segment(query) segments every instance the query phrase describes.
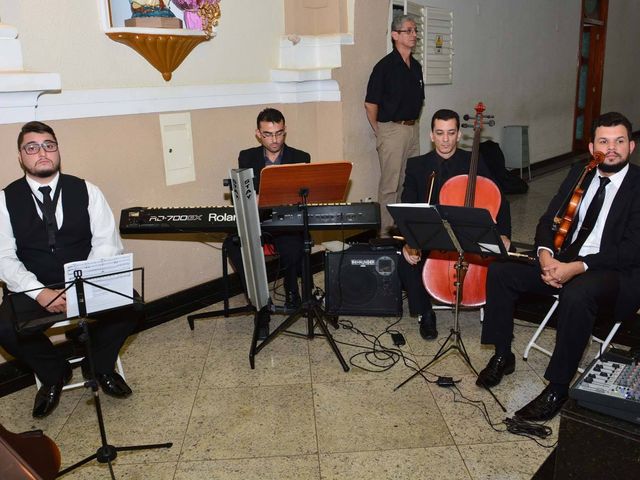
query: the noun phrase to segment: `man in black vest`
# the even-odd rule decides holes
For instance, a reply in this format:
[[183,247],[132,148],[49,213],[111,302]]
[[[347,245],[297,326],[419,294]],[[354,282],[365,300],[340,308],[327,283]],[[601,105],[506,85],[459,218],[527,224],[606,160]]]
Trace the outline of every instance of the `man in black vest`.
[[550,382],[537,397],[514,414],[526,421],[545,421],[556,415],[567,398],[569,385],[575,374],[591,334],[598,311],[604,307],[613,307],[615,320],[623,321],[635,313],[640,306],[640,195],[640,167],[628,163],[635,146],[630,121],[618,112],[611,112],[602,115],[593,122],[590,152],[602,152],[605,156],[604,162],[591,172],[582,183],[585,193],[574,222],[559,253],[554,246],[554,221],[584,170],[584,165],[577,165],[572,168],[538,223],[535,240],[538,262],[534,265],[511,262],[497,262],[490,265],[487,281],[487,297],[481,343],[495,345],[495,354],[478,376],[477,385],[489,387],[497,386],[504,376],[513,373],[515,366],[515,357],[511,350],[514,305],[521,294],[529,292],[540,294],[558,295],[556,344],[544,377]]
[[[60,173],[60,155],[55,133],[48,125],[34,121],[23,125],[17,141],[19,160],[25,176],[9,184],[0,194],[0,278],[11,292],[35,291],[15,297],[45,314],[66,313],[66,296],[60,294],[64,286],[63,264],[70,262],[111,256],[122,253],[122,245],[112,213],[100,190],[90,183],[76,177]],[[58,352],[44,333],[46,326],[28,333],[17,333],[13,325],[11,301],[6,294],[0,307],[0,345],[10,354],[31,368],[43,384],[36,396],[33,411],[33,417],[42,418],[51,413],[58,404],[63,385],[70,381],[72,374],[71,365]],[[122,377],[113,370],[121,346],[135,327],[135,322],[119,311],[105,314],[92,316],[101,320],[92,325],[91,340],[97,378],[104,393],[121,399],[133,393]],[[83,375],[88,375],[88,365],[82,364]]]
[[[310,163],[310,154],[285,145],[286,131],[285,118],[281,112],[272,108],[267,108],[260,112],[257,118],[257,127],[255,135],[261,146],[244,150],[239,153],[238,164],[240,168],[252,168],[254,172],[254,187],[259,194],[261,170],[266,166],[302,163]],[[288,311],[293,312],[301,303],[297,279],[301,272],[303,255],[303,238],[301,233],[277,233],[273,232],[268,239],[272,242],[279,257],[280,266],[284,273],[285,305]],[[246,284],[240,248],[232,235],[225,239],[225,244],[232,264],[240,276],[246,292]],[[269,315],[263,313],[259,323],[259,339],[264,339],[268,334]]]

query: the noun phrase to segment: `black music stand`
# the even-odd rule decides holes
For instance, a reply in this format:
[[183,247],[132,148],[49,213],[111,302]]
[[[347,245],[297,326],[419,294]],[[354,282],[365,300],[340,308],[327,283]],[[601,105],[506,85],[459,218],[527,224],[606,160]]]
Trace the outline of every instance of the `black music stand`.
[[[387,206],[410,247],[423,250],[435,250],[457,252],[458,256],[455,267],[456,277],[453,283],[456,294],[454,308],[454,323],[448,336],[434,357],[426,364],[396,387],[394,391],[406,384],[452,350],[458,352],[464,361],[477,377],[478,373],[472,364],[463,342],[459,324],[459,314],[465,276],[468,265],[464,258],[465,253],[506,258],[507,252],[489,212],[485,209],[453,206],[400,204]],[[506,412],[505,408],[489,388],[485,387],[501,408]]]
[[[113,446],[108,443],[105,425],[101,407],[98,384],[96,377],[88,325],[90,319],[87,315],[87,310],[84,286],[86,284],[98,289],[132,300],[134,305],[144,305],[144,272],[142,268],[133,269],[89,277],[92,280],[139,271],[142,271],[142,285],[141,292],[142,296],[138,298],[134,295],[126,295],[83,278],[81,269],[74,271],[74,281],[65,283],[66,287],[52,300],[50,304],[74,286],[79,312],[77,319],[82,332],[80,339],[84,344],[89,366],[90,377],[85,383],[85,387],[90,388],[93,394],[94,404],[101,440],[101,445],[95,453],[60,471],[58,477],[62,476],[95,459],[100,463],[108,463],[111,479],[116,479],[111,462],[116,458],[119,451],[132,451],[172,447],[172,442],[143,445],[121,446]],[[41,289],[37,288],[23,292],[10,294],[13,317],[17,331],[24,331],[33,328],[52,324],[67,318],[66,314],[50,314],[37,303],[24,301],[26,294]],[[45,288],[57,288],[61,285],[45,286]],[[24,308],[31,304],[30,308]],[[44,312],[45,316],[41,316]]]
[[261,173],[259,205],[265,207],[286,204],[298,204],[303,217],[304,252],[302,270],[302,302],[300,307],[280,324],[264,341],[257,345],[258,325],[256,320],[249,357],[251,368],[255,368],[255,355],[293,324],[301,317],[307,317],[307,333],[286,332],[292,335],[310,339],[314,338],[315,325],[319,327],[345,372],[350,370],[328,328],[326,321],[332,322],[331,316],[327,315],[317,299],[312,295],[313,283],[310,257],[313,244],[309,230],[308,203],[330,203],[343,201],[346,193],[352,164],[347,162],[332,162],[330,163],[300,164],[282,165],[264,168]]

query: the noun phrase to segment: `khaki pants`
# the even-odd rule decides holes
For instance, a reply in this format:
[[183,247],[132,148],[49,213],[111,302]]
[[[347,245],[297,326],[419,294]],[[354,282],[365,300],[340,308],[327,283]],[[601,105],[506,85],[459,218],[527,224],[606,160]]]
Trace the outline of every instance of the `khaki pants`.
[[381,236],[388,236],[387,230],[395,223],[387,210],[386,205],[400,201],[404,179],[407,158],[419,155],[419,127],[417,123],[412,126],[403,125],[392,122],[382,122],[378,124],[377,141],[377,149],[381,170],[378,192],[378,199],[381,211]]

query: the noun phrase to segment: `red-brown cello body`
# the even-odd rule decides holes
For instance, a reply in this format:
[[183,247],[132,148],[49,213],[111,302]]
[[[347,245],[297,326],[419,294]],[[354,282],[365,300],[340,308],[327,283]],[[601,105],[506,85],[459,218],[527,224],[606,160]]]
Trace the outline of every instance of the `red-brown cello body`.
[[[477,175],[479,156],[480,133],[482,128],[484,105],[480,102],[476,107],[476,116],[474,126],[474,136],[469,175],[459,175],[450,179],[442,186],[439,196],[439,203],[443,205],[452,205],[488,209],[495,223],[501,202],[501,194],[499,189],[491,179]],[[428,293],[437,301],[448,304],[455,304],[457,276],[455,266],[459,255],[455,252],[431,252],[423,267],[423,283]],[[486,300],[486,279],[489,260],[478,255],[470,254],[465,254],[466,272],[460,282],[463,286],[460,306],[474,307],[483,305]]]
[[30,479],[53,480],[58,474],[61,462],[60,451],[54,442],[40,431],[34,431],[17,434],[10,432],[0,425],[0,479],[5,480],[19,480]]

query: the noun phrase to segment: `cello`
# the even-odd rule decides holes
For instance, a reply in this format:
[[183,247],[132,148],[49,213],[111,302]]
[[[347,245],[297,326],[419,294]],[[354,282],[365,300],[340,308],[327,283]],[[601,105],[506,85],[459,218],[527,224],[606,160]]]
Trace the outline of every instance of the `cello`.
[[18,434],[10,432],[0,425],[0,477],[4,480],[22,480],[26,479],[41,480],[51,480],[57,477],[61,462],[60,452],[56,444],[48,437],[38,430]]
[[[425,262],[422,274],[423,284],[431,297],[442,303],[456,304],[456,283],[464,284],[461,297],[460,306],[475,307],[483,305],[486,300],[486,279],[489,260],[477,254],[465,254],[463,268],[460,273],[463,278],[458,279],[455,266],[458,259],[458,252],[444,252],[432,251]],[[473,145],[469,170],[469,174],[455,176],[446,181],[439,192],[439,204],[481,208],[486,208],[495,223],[501,202],[501,192],[493,181],[477,174],[478,170],[480,138],[485,116],[485,105],[480,101],[475,108]],[[495,121],[489,120],[489,126],[493,125]]]

